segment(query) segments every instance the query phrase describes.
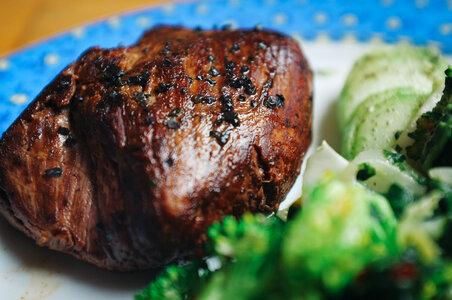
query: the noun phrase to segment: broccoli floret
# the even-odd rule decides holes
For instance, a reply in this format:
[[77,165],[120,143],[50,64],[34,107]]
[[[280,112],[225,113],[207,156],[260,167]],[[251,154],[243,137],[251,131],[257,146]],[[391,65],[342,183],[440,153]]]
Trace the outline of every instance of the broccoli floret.
[[245,214],[239,221],[231,217],[225,218],[223,222],[215,224],[209,229],[208,234],[211,240],[211,251],[220,261],[222,268],[213,274],[211,279],[200,294],[199,299],[259,299],[274,293],[274,289],[278,288],[276,276],[277,272],[282,235],[285,229],[285,225],[279,218],[260,215]]
[[247,215],[238,222],[232,218],[226,218],[223,223],[212,226],[208,233],[212,241],[212,252],[220,259],[222,268],[214,273],[198,298],[201,299],[319,299],[336,295],[369,263],[383,256],[392,255],[397,252],[395,230],[396,220],[384,198],[360,185],[343,182],[330,173],[311,189],[307,188],[304,193],[304,203],[301,209],[286,226],[274,218]]
[[446,72],[445,88],[441,99],[432,111],[423,114],[417,121],[417,129],[413,132],[409,133],[409,136],[414,139],[414,143],[406,149],[409,158],[420,163],[425,172],[433,166],[452,166],[452,159],[450,155],[452,148],[452,66],[449,66]]
[[[262,254],[267,252],[275,241],[281,238],[280,234],[282,226],[284,226],[283,222],[277,218],[268,218],[263,215],[259,214],[254,215],[250,214],[245,214],[239,221],[232,217],[227,217],[220,223],[215,223],[209,228],[208,233],[211,242],[208,246],[212,248],[210,252],[218,256],[222,259],[227,259],[231,257],[245,257],[249,256],[254,257],[258,254]],[[253,251],[249,252],[251,248]]]
[[303,291],[309,288],[317,287],[317,291],[326,291],[331,294],[336,294],[354,279],[357,274],[368,264],[377,259],[397,252],[395,237],[396,220],[386,200],[379,195],[370,191],[360,184],[345,183],[335,178],[324,177],[314,188],[305,187],[302,213],[292,221],[283,240],[283,253],[282,257],[288,278],[295,282],[295,286],[289,288],[295,290],[301,295],[305,295]]
[[184,266],[172,266],[168,267],[158,276],[156,280],[138,294],[135,295],[135,300],[185,300],[192,299],[197,292],[199,288],[209,275],[209,271],[206,265],[203,261],[200,260]]
[[[252,299],[262,294],[268,295],[272,287],[270,281],[274,279],[278,259],[279,247],[284,229],[284,223],[277,217],[268,217],[258,214],[254,215],[245,214],[239,221],[232,217],[227,217],[220,223],[213,224],[208,231],[210,241],[207,247],[207,253],[211,258],[206,261],[199,260],[190,265],[183,267],[172,266],[167,268],[154,282],[135,297],[136,300],[163,299]],[[210,268],[219,269],[210,271],[205,265],[210,262],[217,265]]]

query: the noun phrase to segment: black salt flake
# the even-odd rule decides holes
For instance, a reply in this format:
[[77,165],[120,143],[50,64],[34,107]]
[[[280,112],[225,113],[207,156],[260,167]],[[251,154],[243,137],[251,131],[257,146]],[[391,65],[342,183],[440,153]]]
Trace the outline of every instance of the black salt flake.
[[177,107],[170,111],[169,116],[174,117],[176,117],[182,114],[183,110],[182,112],[182,109]]
[[149,115],[145,117],[145,123],[150,126],[154,125],[155,122],[153,116]]
[[172,65],[172,64],[171,60],[165,57],[166,58],[164,58],[162,63],[163,67],[171,67]]
[[210,84],[208,85],[215,86],[217,82],[216,81],[209,78],[207,78],[206,81],[207,82]]
[[67,148],[71,148],[75,146],[77,144],[77,140],[72,137],[73,136],[68,136],[68,137],[64,143],[64,144]]
[[231,47],[230,51],[232,52],[230,53],[235,53],[239,51],[240,50],[240,46],[238,44],[234,43]]
[[236,66],[235,62],[231,61],[227,61],[225,64],[226,71],[227,70],[232,71],[235,67]]
[[57,133],[64,136],[68,136],[70,134],[70,130],[68,128],[64,127],[63,128],[62,126],[58,128]]
[[220,72],[213,66],[212,65],[209,71],[209,74],[213,77],[219,76],[220,74]]
[[44,171],[44,175],[50,177],[61,177],[63,173],[63,170],[61,168],[57,167],[55,168],[48,169]]
[[176,119],[173,118],[169,119],[166,123],[166,127],[169,129],[178,129],[180,128],[180,124]]

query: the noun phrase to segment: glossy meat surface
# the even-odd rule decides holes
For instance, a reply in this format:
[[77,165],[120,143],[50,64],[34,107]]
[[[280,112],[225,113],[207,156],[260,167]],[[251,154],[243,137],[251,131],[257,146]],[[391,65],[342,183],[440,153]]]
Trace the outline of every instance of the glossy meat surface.
[[158,267],[199,253],[206,238],[204,232],[209,225],[229,214],[238,216],[247,211],[272,212],[286,195],[298,174],[304,154],[310,142],[312,94],[311,87],[311,71],[296,42],[278,33],[263,30],[243,31],[194,31],[182,28],[160,27],[147,32],[135,46],[112,49],[91,48],[50,83],[3,136],[0,142],[0,210],[9,221],[43,246],[69,253],[81,259],[109,269],[126,270]]

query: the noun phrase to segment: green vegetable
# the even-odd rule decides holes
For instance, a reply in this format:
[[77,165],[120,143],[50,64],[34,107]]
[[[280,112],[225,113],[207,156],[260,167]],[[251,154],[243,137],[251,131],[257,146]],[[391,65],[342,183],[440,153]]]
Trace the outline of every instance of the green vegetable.
[[407,206],[399,222],[397,236],[399,246],[406,249],[412,247],[418,250],[421,259],[427,263],[431,263],[440,258],[440,249],[435,241],[443,233],[444,217],[440,216],[435,217],[435,210],[437,209],[440,198],[441,199],[442,193],[437,190],[426,195],[411,205]]
[[399,217],[401,216],[407,206],[415,201],[417,197],[412,191],[404,188],[397,184],[392,184],[387,192],[383,194],[387,199],[396,216]]
[[374,149],[393,149],[396,144],[395,133],[406,128],[409,123],[416,114],[422,101],[426,97],[418,95],[412,88],[398,88],[387,90],[376,94],[372,94],[361,103],[354,111],[344,129],[342,148],[342,153],[345,158],[352,159],[362,151]]
[[282,235],[285,231],[285,224],[277,217],[268,218],[262,215],[245,214],[239,221],[232,217],[226,217],[222,223],[216,223],[209,228],[208,235],[211,241],[207,250],[209,255],[221,268],[215,272],[210,271],[203,260],[199,260],[190,265],[183,267],[172,266],[167,268],[159,277],[139,294],[135,296],[135,300],[156,299],[191,299],[195,294],[197,299],[254,299],[255,297],[269,295],[280,286],[271,284],[279,276],[278,265]]
[[349,300],[360,299],[389,299],[393,300],[412,299],[420,299],[424,300],[433,299],[451,299],[450,284],[452,281],[452,265],[450,261],[444,260],[438,260],[431,264],[425,264],[420,261],[417,249],[409,248],[398,258],[384,258],[368,266],[368,267],[352,285],[348,286],[339,299]]
[[441,194],[441,198],[438,204],[438,208],[436,212],[435,211],[436,215],[444,216],[448,218],[452,218],[452,184],[449,184],[441,181],[435,180],[430,180],[429,183],[429,190],[432,191],[439,191]]
[[406,190],[408,190],[417,196],[423,195],[427,189],[425,178],[418,174],[414,169],[410,167],[404,159],[404,156],[394,152],[386,150],[367,150],[360,153],[356,158],[352,160],[343,172],[342,177],[355,179],[358,175],[361,166],[364,164],[371,166],[375,171],[374,175],[366,179],[362,178],[360,182],[377,193],[386,194],[393,185],[397,185]]
[[284,223],[277,218],[267,218],[262,215],[256,215],[246,214],[238,221],[231,217],[226,217],[221,224],[215,224],[209,229],[208,234],[211,239],[211,255],[218,257],[222,266],[220,270],[214,273],[199,295],[198,299],[258,299],[277,292],[280,287],[273,285],[280,273],[278,264],[281,239],[284,232]]
[[362,163],[358,166],[359,168],[356,177],[357,180],[364,181],[376,175],[376,171],[375,168],[374,168],[367,163]]
[[293,281],[312,287],[317,286],[320,290],[325,289],[331,293],[336,293],[353,280],[358,273],[368,264],[383,256],[390,255],[397,252],[395,237],[396,220],[385,199],[379,195],[366,190],[363,186],[351,183],[344,183],[335,178],[326,177],[315,187],[306,189],[302,214],[292,221],[283,241],[283,254],[282,258],[289,277]]
[[428,174],[430,178],[441,181],[447,184],[452,185],[452,167],[436,167],[428,170]]
[[[443,78],[442,73],[446,65],[444,59],[437,53],[425,48],[421,48],[405,46],[399,46],[377,50],[363,56],[357,60],[348,76],[338,102],[338,117],[341,129],[343,129],[350,120],[359,105],[364,102],[373,95],[377,95],[387,90],[404,88],[411,89],[415,95],[425,99],[430,94],[442,83]],[[347,130],[341,130],[345,133]]]
[[[342,295],[341,299],[451,299],[452,269],[452,264],[450,260],[443,257],[440,248],[443,252],[447,247],[441,244],[442,240],[451,247],[450,237],[452,237],[452,231],[446,232],[452,228],[452,222],[449,228],[443,233],[445,218],[441,215],[434,217],[439,205],[442,192],[436,191],[415,202],[407,203],[404,209],[397,227],[397,244],[400,251],[400,255],[382,257],[367,266],[352,285],[347,286]],[[443,234],[437,244],[435,240]]]
[[[375,261],[379,258],[397,253],[396,236],[396,221],[386,201],[380,196],[359,185],[342,182],[334,176],[326,175],[318,185],[306,190],[303,207],[287,225],[275,217],[267,218],[261,215],[245,215],[238,221],[231,217],[226,217],[221,224],[215,224],[207,231],[211,241],[208,248],[209,255],[219,261],[220,269],[214,272],[204,269],[205,263],[198,261],[191,265],[183,267],[170,266],[148,287],[141,294],[136,296],[136,300],[153,299],[189,299],[194,295],[199,299],[320,299],[326,296],[338,295],[343,288],[353,281],[356,276],[366,265]],[[199,277],[199,273],[207,275]]]
[[451,65],[446,71],[447,76],[442,98],[433,109],[432,111],[423,114],[417,121],[417,129],[408,135],[414,139],[414,143],[406,149],[407,154],[409,158],[418,162],[422,165],[423,170],[426,171],[434,166],[452,166],[452,158],[450,154],[452,151],[452,69]]
[[135,300],[161,299],[174,300],[180,300],[191,299],[198,291],[200,284],[204,282],[209,273],[208,269],[204,262],[200,261],[197,261],[193,263],[185,266],[171,266],[165,269],[161,275],[153,282],[149,286],[142,290],[140,294],[135,295]]
[[448,104],[446,112],[441,118],[437,125],[436,125],[428,142],[425,146],[423,152],[424,160],[423,164],[424,170],[428,170],[435,166],[452,166],[452,157],[451,153],[452,149],[452,104]]
[[417,172],[409,165],[406,162],[406,158],[404,155],[387,150],[383,150],[383,154],[388,160],[390,162],[394,165],[398,167],[400,171],[404,172],[408,174],[420,184],[425,186],[426,182],[426,181],[424,177],[423,177]]
[[[208,234],[210,241],[207,251],[210,256],[209,260],[198,260],[187,266],[171,266],[137,296],[135,300],[162,299],[288,299],[414,299],[450,299],[452,283],[452,264],[444,255],[452,252],[452,187],[436,181],[430,182],[430,189],[435,190],[418,200],[405,202],[400,205],[399,222],[395,217],[385,198],[354,182],[343,181],[327,171],[316,184],[304,188],[303,207],[286,224],[275,217],[246,214],[239,220],[229,217],[209,228]],[[215,267],[207,267],[212,261],[217,263]],[[394,156],[395,161],[401,162],[402,158]],[[393,198],[403,197],[394,193]],[[445,205],[446,209],[439,211]]]
[[397,153],[392,152],[388,150],[384,149],[383,152],[383,153],[388,160],[393,164],[402,164],[406,159],[404,155]]

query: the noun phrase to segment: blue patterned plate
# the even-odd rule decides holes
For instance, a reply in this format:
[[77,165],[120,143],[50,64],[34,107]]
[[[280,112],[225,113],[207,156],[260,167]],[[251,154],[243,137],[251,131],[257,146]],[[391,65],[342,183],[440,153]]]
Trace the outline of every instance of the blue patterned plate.
[[[348,71],[356,58],[373,47],[386,43],[410,43],[438,48],[446,54],[452,54],[452,1],[400,0],[366,1],[358,0],[220,0],[170,4],[116,16],[91,24],[77,28],[0,59],[0,134],[4,132],[20,113],[51,79],[90,46],[112,47],[133,44],[146,29],[158,24],[174,24],[207,29],[224,26],[239,27],[253,27],[257,25],[281,31],[292,36],[301,43],[315,73],[315,99],[313,133],[313,145],[317,145],[322,139],[328,140],[333,146],[337,145],[338,134],[335,130],[335,108],[334,104]],[[152,277],[152,272],[142,272],[122,274],[105,271],[78,261],[68,256],[35,246],[33,242],[15,230],[0,217],[0,299],[131,299],[133,294],[147,284]],[[288,197],[297,197],[300,191],[299,181]]]

